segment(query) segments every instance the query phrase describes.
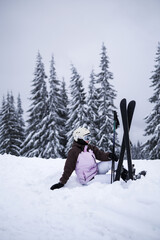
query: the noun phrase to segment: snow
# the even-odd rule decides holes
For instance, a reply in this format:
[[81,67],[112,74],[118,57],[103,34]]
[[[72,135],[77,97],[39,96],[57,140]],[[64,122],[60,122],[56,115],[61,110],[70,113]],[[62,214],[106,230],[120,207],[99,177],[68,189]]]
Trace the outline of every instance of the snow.
[[50,191],[50,186],[58,181],[62,173],[65,159],[51,159],[47,160],[38,158],[31,158],[17,157],[9,155],[0,155],[0,230],[0,239],[3,240],[87,240],[107,240],[135,240],[139,239],[144,240],[158,240],[160,235],[160,176],[159,172],[160,166],[160,160],[142,160],[133,161],[136,166],[137,172],[144,169],[147,169],[147,175],[140,180],[125,182],[121,181],[110,184],[110,174],[98,176],[87,186],[81,186],[78,182],[74,172],[65,187],[54,191]]

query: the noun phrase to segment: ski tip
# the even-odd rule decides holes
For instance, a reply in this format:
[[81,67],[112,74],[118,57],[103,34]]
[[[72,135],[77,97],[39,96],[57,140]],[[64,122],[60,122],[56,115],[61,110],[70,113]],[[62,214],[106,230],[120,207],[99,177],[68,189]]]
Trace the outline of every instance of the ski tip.
[[[136,105],[136,101],[135,100],[131,100],[128,104],[128,107],[133,107],[134,109]],[[125,105],[127,105],[127,101],[126,98],[123,98],[120,102],[120,106]]]
[[120,105],[123,105],[127,103],[127,102],[126,98],[124,98],[120,101]]
[[128,106],[135,106],[136,104],[136,102],[137,101],[133,100],[129,102]]
[[135,100],[131,100],[130,103],[131,103],[134,104],[132,103],[136,104],[136,101]]
[[126,98],[124,98],[120,101],[122,102],[126,101]]

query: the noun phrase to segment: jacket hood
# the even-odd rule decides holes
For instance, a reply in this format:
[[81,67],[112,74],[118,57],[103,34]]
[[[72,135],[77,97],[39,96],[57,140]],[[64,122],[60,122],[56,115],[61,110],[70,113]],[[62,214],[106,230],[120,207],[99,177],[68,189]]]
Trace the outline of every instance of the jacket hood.
[[84,150],[84,146],[88,144],[87,143],[83,144],[82,144],[78,142],[74,141],[72,147],[73,149],[73,147],[77,147],[81,149],[83,151]]

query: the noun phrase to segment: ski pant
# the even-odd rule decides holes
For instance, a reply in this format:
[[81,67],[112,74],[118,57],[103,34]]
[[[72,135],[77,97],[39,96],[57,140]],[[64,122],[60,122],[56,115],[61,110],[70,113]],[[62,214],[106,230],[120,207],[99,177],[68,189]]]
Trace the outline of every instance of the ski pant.
[[[111,170],[112,165],[112,161],[103,161],[105,162],[100,162],[97,164],[98,170],[97,174],[105,174],[110,170]],[[118,164],[119,163],[115,162],[115,171],[117,168]]]

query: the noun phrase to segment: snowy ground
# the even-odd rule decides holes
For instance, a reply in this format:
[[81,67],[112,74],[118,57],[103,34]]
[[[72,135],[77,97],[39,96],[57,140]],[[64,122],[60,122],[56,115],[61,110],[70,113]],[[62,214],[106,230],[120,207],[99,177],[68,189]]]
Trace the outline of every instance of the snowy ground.
[[30,159],[6,155],[0,156],[0,240],[91,240],[126,240],[155,240],[160,238],[160,160],[150,161],[135,161],[137,172],[143,169],[147,169],[147,176],[139,180],[126,183],[122,181],[109,184],[110,176],[108,175],[99,176],[87,186],[81,186],[77,181],[74,173],[64,188],[53,191],[50,190],[50,186],[58,181],[62,172],[65,160],[59,159],[47,160],[34,158]]

